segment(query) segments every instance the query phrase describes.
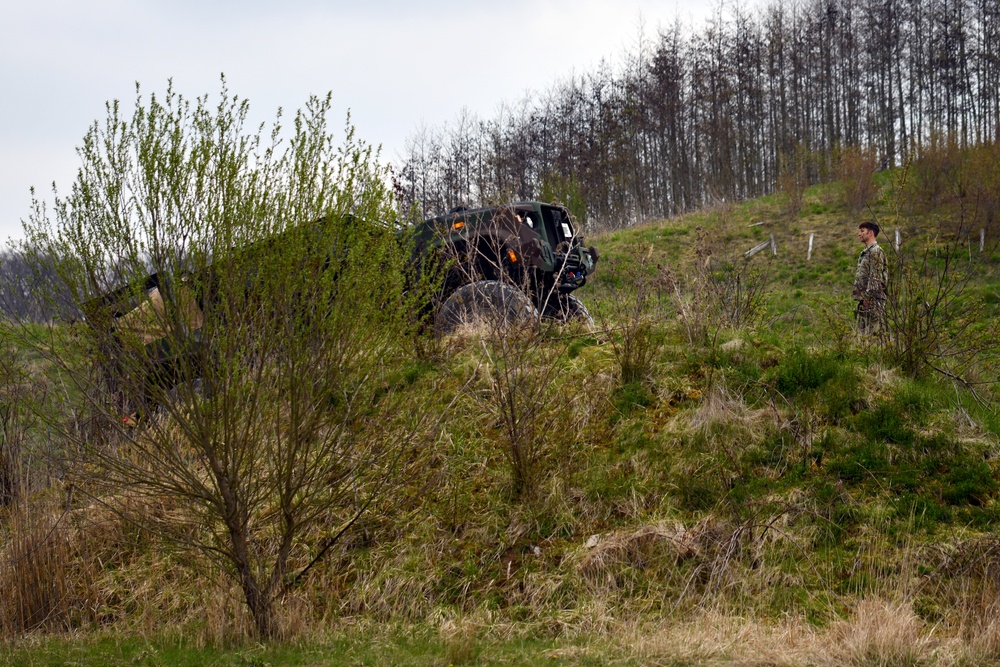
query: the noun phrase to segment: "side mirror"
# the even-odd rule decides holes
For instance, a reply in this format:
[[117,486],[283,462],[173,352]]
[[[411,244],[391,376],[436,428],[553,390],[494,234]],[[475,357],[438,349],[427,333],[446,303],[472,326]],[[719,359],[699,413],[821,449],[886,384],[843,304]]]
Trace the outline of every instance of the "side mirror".
[[600,255],[596,247],[592,246],[588,246],[588,250],[595,264],[599,259]]

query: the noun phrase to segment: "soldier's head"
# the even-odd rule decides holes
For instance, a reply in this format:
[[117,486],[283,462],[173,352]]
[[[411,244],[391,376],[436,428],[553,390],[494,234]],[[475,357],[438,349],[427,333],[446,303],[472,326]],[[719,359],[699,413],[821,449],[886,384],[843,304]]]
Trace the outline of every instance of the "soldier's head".
[[880,233],[880,228],[877,223],[869,221],[861,222],[858,228],[858,237],[866,246],[875,242],[876,236]]

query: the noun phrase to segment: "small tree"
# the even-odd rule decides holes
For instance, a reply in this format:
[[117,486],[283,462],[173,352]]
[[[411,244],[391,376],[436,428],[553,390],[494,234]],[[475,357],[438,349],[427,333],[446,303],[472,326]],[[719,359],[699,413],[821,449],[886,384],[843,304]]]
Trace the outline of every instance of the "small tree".
[[[419,434],[425,410],[408,409],[397,371],[408,356],[410,302],[420,290],[406,275],[407,245],[386,221],[393,215],[386,175],[371,147],[357,140],[350,125],[340,146],[326,124],[331,98],[308,100],[285,139],[278,115],[270,134],[247,129],[248,103],[229,94],[224,83],[215,106],[205,96],[191,102],[169,88],[163,98],[138,94],[132,117],[122,115],[118,102],[109,105],[106,123],[92,125],[79,151],[83,163],[69,197],[57,197],[51,212],[36,199],[22,251],[28,257],[54,258],[56,297],[66,290],[87,307],[87,321],[68,325],[87,355],[34,338],[30,327],[21,328],[22,339],[47,355],[75,387],[76,422],[58,424],[73,462],[65,470],[78,486],[140,525],[213,558],[239,584],[260,637],[276,633],[275,602],[300,581],[391,483],[400,451]],[[120,414],[123,405],[136,410],[135,416]],[[135,308],[122,317],[123,303]]]

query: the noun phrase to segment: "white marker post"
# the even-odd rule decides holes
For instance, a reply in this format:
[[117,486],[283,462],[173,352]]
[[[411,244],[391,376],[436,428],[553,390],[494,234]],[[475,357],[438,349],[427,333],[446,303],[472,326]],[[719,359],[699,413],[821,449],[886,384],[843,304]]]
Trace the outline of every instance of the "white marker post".
[[776,256],[777,252],[776,245],[773,233],[771,236],[770,234],[770,245],[772,252],[772,256]]
[[979,251],[981,254],[984,250],[985,244],[985,229],[981,227],[980,234],[980,238]]
[[900,232],[897,228],[895,231],[895,250],[898,252],[900,248],[901,243],[900,236]]
[[810,232],[808,244],[807,261],[810,261],[813,249],[814,238],[815,234]]
[[765,241],[755,246],[744,253],[744,258],[749,258],[753,256],[770,245],[771,241]]

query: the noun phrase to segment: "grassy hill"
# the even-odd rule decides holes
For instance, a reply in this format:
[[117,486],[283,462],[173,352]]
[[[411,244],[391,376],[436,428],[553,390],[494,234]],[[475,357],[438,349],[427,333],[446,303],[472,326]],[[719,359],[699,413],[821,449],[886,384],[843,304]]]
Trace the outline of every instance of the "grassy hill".
[[[540,656],[559,664],[725,664],[981,664],[1000,660],[998,561],[1000,418],[992,404],[1000,294],[995,237],[979,253],[978,226],[964,235],[961,211],[947,203],[918,213],[883,203],[861,213],[847,213],[836,184],[808,188],[798,209],[780,195],[593,236],[602,255],[595,278],[578,293],[595,314],[596,328],[569,327],[491,336],[489,329],[426,344],[424,352],[396,382],[414,408],[439,414],[432,436],[408,449],[396,492],[384,496],[309,579],[286,598],[280,621],[289,646],[247,649],[248,622],[237,591],[224,575],[109,514],[84,494],[71,495],[56,484],[38,497],[33,521],[5,515],[4,612],[8,638],[18,638],[5,653],[15,663],[102,662],[252,664],[536,664]],[[919,295],[935,331],[910,330],[904,307],[887,343],[858,338],[852,328],[850,289],[857,252],[856,224],[874,216],[884,225],[883,246],[899,228],[904,253],[892,277],[905,283],[902,302]],[[906,369],[900,349],[922,348],[925,362]],[[39,623],[15,619],[17,610],[36,609]],[[774,237],[774,245],[745,260],[744,252]],[[891,175],[880,184],[891,196]],[[65,504],[73,510],[54,524]]]

